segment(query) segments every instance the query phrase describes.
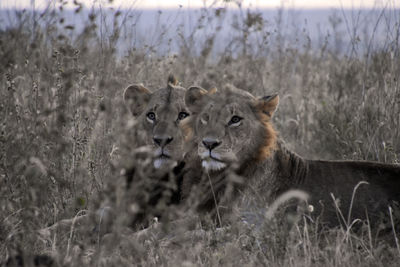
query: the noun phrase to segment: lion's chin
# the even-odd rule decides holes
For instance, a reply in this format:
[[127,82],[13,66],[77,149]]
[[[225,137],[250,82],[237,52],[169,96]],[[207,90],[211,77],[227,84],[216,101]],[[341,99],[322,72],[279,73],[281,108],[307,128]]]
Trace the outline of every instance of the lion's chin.
[[171,158],[164,157],[160,157],[156,159],[155,159],[153,163],[154,167],[154,168],[158,169],[167,168],[172,168],[176,166],[177,164],[177,162],[176,161],[171,159]]
[[203,159],[202,162],[202,167],[207,171],[219,171],[223,169],[227,166],[226,164],[220,161],[214,160],[209,158],[207,159]]

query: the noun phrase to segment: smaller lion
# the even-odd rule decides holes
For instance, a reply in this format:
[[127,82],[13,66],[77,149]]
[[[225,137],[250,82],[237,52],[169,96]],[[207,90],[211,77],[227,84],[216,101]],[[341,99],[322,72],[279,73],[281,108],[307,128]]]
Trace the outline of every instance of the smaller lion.
[[[103,234],[110,231],[117,216],[125,216],[129,218],[124,223],[131,229],[136,230],[147,226],[155,217],[159,218],[171,211],[166,208],[178,204],[181,198],[181,187],[184,163],[185,130],[182,126],[182,122],[189,116],[184,100],[186,89],[178,85],[178,80],[171,74],[165,87],[152,92],[140,84],[129,85],[123,92],[123,98],[126,105],[133,116],[132,120],[128,121],[126,131],[120,143],[123,148],[115,160],[112,171],[118,171],[122,169],[123,179],[110,179],[97,198],[94,210],[76,218],[60,221],[49,227],[39,230],[40,234],[46,238],[55,230],[67,228],[77,221],[85,228],[88,224],[93,228],[93,232],[99,231]],[[116,197],[119,201],[109,201]],[[101,224],[98,223],[101,217]],[[130,138],[125,138],[126,134]]]
[[152,92],[142,85],[137,84],[128,86],[124,91],[123,95],[124,101],[134,118],[132,125],[128,130],[128,135],[132,135],[134,143],[125,144],[129,153],[124,156],[128,164],[125,168],[126,186],[126,201],[137,205],[136,211],[132,215],[131,227],[135,229],[147,226],[147,222],[155,217],[165,219],[165,215],[171,212],[170,206],[174,206],[180,202],[184,162],[186,136],[190,133],[183,127],[183,123],[190,115],[184,101],[186,89],[178,85],[178,80],[171,74],[168,79],[166,87],[156,90]]
[[200,87],[190,87],[185,96],[186,105],[192,114],[190,123],[194,131],[194,141],[197,145],[195,152],[198,158],[197,162],[198,168],[202,168],[205,179],[198,174],[192,173],[184,178],[185,192],[190,191],[195,184],[211,184],[207,195],[202,197],[200,207],[208,211],[225,206],[232,206],[232,200],[222,205],[218,202],[226,189],[228,182],[222,180],[227,177],[226,173],[230,172],[242,178],[241,182],[236,183],[234,195],[235,199],[245,191],[261,206],[270,204],[283,193],[293,189],[301,189],[310,195],[309,203],[320,220],[327,225],[349,224],[355,219],[369,219],[372,226],[376,226],[383,220],[388,219],[388,207],[400,203],[400,165],[366,161],[334,161],[305,159],[286,148],[282,141],[280,141],[271,121],[279,103],[279,96],[275,94],[258,98],[243,90],[231,87],[212,95]]
[[147,145],[152,147],[154,159],[154,167],[157,169],[167,166],[175,165],[184,158],[184,132],[180,126],[181,122],[189,116],[189,112],[186,107],[184,100],[186,89],[177,85],[177,79],[172,75],[170,75],[166,87],[151,92],[150,90],[139,84],[130,85],[124,90],[123,97],[125,103],[135,118],[137,122],[133,130],[141,132],[142,145]]

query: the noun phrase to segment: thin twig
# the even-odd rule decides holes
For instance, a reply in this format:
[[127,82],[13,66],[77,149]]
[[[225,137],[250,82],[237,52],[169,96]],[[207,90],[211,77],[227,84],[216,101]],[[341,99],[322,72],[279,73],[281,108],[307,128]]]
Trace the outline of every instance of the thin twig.
[[400,256],[400,248],[396,232],[394,223],[392,213],[392,209],[389,205],[389,212],[391,223],[392,228],[397,249]]
[[80,210],[76,215],[73,220],[72,223],[70,230],[70,235],[67,243],[67,247],[66,258],[70,257],[69,256],[70,247],[73,234],[75,223],[77,219],[78,218],[79,218],[81,213],[84,213],[88,211],[86,210]]
[[369,183],[365,181],[361,181],[354,187],[351,200],[349,210],[347,221],[347,225],[350,225],[350,221],[351,217],[352,209],[355,196],[355,194],[359,186],[363,184],[367,184],[368,185]]
[[217,202],[215,194],[211,180],[210,176],[208,171],[206,172],[207,174],[210,185],[214,200],[214,204],[215,204],[217,215],[220,227],[221,225],[222,227],[222,222],[219,211]]

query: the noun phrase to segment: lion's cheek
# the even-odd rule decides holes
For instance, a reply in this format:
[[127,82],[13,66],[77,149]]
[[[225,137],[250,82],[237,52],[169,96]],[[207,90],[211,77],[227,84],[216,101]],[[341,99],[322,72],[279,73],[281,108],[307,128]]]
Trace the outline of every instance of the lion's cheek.
[[[141,120],[141,122],[135,130],[137,131],[139,136],[138,136],[142,141],[140,145],[153,145],[152,135],[153,136],[152,128],[149,124],[148,122]],[[143,142],[145,143],[142,143]]]
[[257,142],[257,138],[252,132],[250,133],[243,133],[243,135],[236,138],[236,140],[240,140],[240,142],[234,142],[236,143],[232,146],[234,149],[234,153],[238,159],[239,162],[244,162],[248,160],[253,157],[253,151],[257,151],[259,148],[259,142]]
[[243,162],[248,156],[248,152],[251,147],[250,147],[252,142],[250,140],[252,139],[245,135],[243,136],[239,136],[234,139],[236,140],[240,140],[240,142],[237,141],[232,143],[232,150],[236,157],[239,162]]

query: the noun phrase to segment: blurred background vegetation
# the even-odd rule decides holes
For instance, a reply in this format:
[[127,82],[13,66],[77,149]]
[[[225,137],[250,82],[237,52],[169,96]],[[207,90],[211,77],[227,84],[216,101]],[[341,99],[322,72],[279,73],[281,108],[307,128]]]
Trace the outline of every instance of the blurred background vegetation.
[[[20,250],[39,253],[49,251],[58,255],[58,261],[77,265],[82,256],[77,254],[73,261],[60,247],[68,245],[65,236],[56,236],[49,245],[37,237],[37,230],[97,205],[94,196],[102,192],[107,184],[119,179],[119,173],[111,162],[117,145],[122,139],[130,116],[122,102],[122,90],[131,83],[143,83],[152,90],[164,87],[168,74],[174,73],[184,87],[196,84],[206,88],[221,87],[228,82],[259,96],[278,92],[282,100],[273,122],[282,137],[294,151],[307,158],[373,160],[390,163],[400,163],[400,10],[389,7],[372,10],[329,10],[328,22],[317,36],[296,11],[284,8],[266,11],[238,7],[234,11],[221,8],[206,8],[194,10],[152,11],[85,8],[77,0],[74,9],[66,9],[59,1],[43,10],[1,10],[0,45],[0,260]],[[170,258],[156,240],[143,251],[138,244],[129,243],[127,251],[108,261],[99,250],[92,250],[90,263],[108,266],[121,262],[158,264],[191,263],[209,265],[224,264],[278,264],[282,259],[267,257],[255,248],[243,250],[238,231],[222,246],[216,246],[209,237],[191,245],[191,252],[178,247],[174,259]],[[397,262],[399,255],[377,246],[367,248],[341,242],[337,232],[337,243],[328,243],[325,250],[318,250],[318,242],[302,239],[308,246],[291,243],[290,257],[284,261],[286,265],[370,266]],[[68,240],[83,250],[92,243],[86,239],[76,240],[67,235]],[[143,15],[150,28],[137,26]]]

